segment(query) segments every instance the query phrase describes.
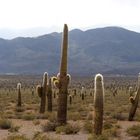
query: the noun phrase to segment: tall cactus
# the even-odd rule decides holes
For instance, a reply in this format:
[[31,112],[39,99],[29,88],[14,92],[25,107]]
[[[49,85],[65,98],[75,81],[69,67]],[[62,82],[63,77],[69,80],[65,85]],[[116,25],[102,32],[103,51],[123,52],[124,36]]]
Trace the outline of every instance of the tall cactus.
[[37,86],[37,92],[39,96],[41,99],[40,109],[40,113],[44,113],[45,111],[46,103],[46,99],[47,85],[48,74],[46,71],[43,76],[43,79],[42,86],[40,85]]
[[103,76],[101,74],[97,74],[95,77],[95,84],[94,88],[95,86],[94,101],[94,132],[96,135],[100,135],[102,133],[103,119],[103,112],[104,96],[104,89]]
[[128,119],[130,121],[132,121],[136,112],[136,110],[138,106],[139,99],[140,95],[140,75],[139,73],[138,80],[138,87],[137,91],[134,96],[132,94],[129,99],[132,105],[131,106]]
[[47,97],[48,101],[47,104],[48,102],[47,106],[47,110],[51,112],[52,110],[52,83],[51,85],[52,81],[50,77],[47,89]]
[[64,26],[63,34],[63,38],[61,54],[60,71],[60,73],[56,76],[58,77],[53,77],[53,81],[55,85],[59,90],[58,99],[58,107],[57,118],[58,124],[63,125],[61,124],[66,124],[67,116],[67,102],[68,88],[68,84],[70,80],[70,75],[67,74],[67,63],[68,47],[68,28],[66,24]]
[[18,83],[17,86],[18,97],[18,101],[17,106],[20,107],[21,107],[22,104],[21,99],[21,83]]

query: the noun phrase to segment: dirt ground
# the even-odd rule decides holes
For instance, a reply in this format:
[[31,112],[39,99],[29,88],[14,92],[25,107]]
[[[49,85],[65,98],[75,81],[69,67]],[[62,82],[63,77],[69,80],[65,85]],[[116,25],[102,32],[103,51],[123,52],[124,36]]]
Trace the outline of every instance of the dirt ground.
[[[22,134],[26,136],[30,139],[32,139],[34,135],[36,132],[40,132],[42,131],[41,128],[41,124],[43,124],[48,120],[40,120],[39,119],[40,123],[39,125],[34,125],[33,121],[28,121],[22,120],[12,119],[13,124],[16,126],[20,126],[19,132],[16,132],[16,134]],[[119,132],[120,136],[117,138],[113,140],[138,140],[138,138],[128,136],[127,132],[126,134],[126,129],[132,126],[133,125],[140,124],[140,122],[132,121],[133,122],[125,121],[118,121],[117,123],[121,128],[120,127]],[[89,135],[90,134],[83,133],[81,132],[77,134],[73,135],[57,134],[54,132],[50,132],[46,134],[55,138],[55,137],[59,137],[62,140],[87,140]],[[7,130],[1,130],[0,128],[0,140],[6,139],[8,135],[14,134],[12,133]]]

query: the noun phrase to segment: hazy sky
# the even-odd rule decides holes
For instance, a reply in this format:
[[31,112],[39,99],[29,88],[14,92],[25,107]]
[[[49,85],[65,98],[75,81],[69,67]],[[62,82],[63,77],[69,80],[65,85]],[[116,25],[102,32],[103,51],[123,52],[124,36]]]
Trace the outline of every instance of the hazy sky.
[[[61,31],[64,23],[68,24],[70,29],[77,28],[86,29],[94,27],[111,26],[121,26],[133,30],[140,32],[140,0],[0,0],[0,32],[6,31],[10,29],[11,32],[21,33],[23,30],[32,28],[32,32],[36,28],[39,34],[39,30],[41,27],[41,30],[46,29],[45,32],[57,31]],[[4,33],[8,34],[7,32]],[[0,36],[1,38],[1,33]]]

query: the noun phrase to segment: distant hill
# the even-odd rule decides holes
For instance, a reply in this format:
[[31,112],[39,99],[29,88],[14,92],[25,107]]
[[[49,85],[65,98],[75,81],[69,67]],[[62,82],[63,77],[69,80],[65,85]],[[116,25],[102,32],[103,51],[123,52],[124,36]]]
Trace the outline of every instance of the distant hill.
[[[107,27],[103,28],[91,29],[86,31],[82,31],[78,29],[71,30],[69,33],[69,73],[80,75],[89,75],[97,73],[116,74],[135,74],[139,73],[140,69],[140,33],[135,32],[127,30],[123,28],[117,27]],[[42,73],[46,71],[51,74],[57,73],[59,71],[60,55],[61,37],[62,33],[58,33],[54,32],[55,33],[47,34],[42,36],[31,38],[26,38],[20,37],[10,40],[0,39],[0,73],[16,73],[20,74],[22,73],[29,74],[33,73],[34,74],[38,74]]]

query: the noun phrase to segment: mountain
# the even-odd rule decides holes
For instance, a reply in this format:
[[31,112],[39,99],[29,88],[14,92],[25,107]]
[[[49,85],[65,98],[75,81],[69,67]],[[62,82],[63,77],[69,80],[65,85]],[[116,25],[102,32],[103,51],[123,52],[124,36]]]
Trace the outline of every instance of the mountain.
[[[134,32],[123,28],[117,27],[106,27],[104,28],[100,28],[92,29],[84,31],[77,29],[71,30],[69,33],[69,73],[77,75],[89,75],[97,73],[110,74],[135,74],[139,73],[140,69],[140,33]],[[42,73],[46,71],[50,74],[58,73],[59,69],[61,46],[61,40],[62,33],[53,32],[53,33],[31,38],[32,37],[23,38],[25,37],[20,37],[9,40],[4,39],[0,38],[0,73],[8,73],[29,74],[33,73],[34,74],[38,74]]]

